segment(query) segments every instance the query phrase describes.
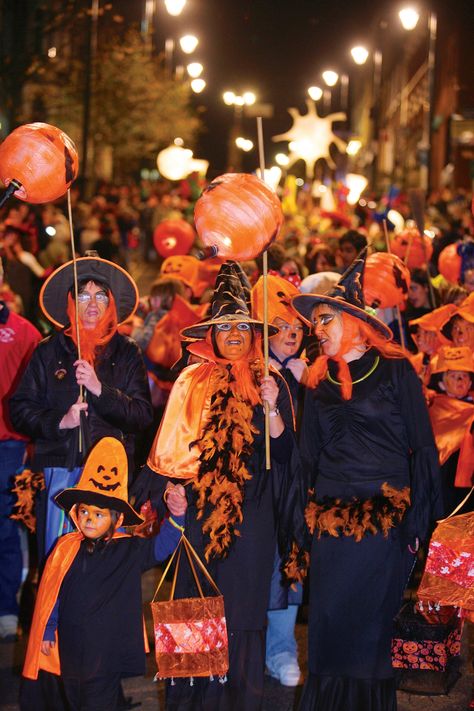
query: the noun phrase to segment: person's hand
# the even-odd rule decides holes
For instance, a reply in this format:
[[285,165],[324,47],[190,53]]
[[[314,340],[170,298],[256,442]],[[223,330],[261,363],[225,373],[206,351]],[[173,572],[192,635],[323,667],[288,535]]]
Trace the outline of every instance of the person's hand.
[[41,643],[40,650],[41,648],[41,653],[47,656],[50,656],[51,652],[51,651],[55,646],[55,641],[51,641],[43,640]]
[[299,358],[295,358],[290,360],[287,364],[287,368],[291,371],[296,380],[300,383],[305,383],[307,377],[308,369],[307,365],[305,361]]
[[76,366],[76,379],[78,384],[86,387],[88,391],[98,397],[102,391],[102,385],[97,376],[94,369],[87,361],[81,359],[74,362],[74,366]]
[[185,514],[187,507],[187,501],[184,487],[180,484],[174,485],[169,482],[166,488],[164,496],[165,501],[170,512],[174,516],[181,516]]
[[72,405],[66,413],[61,420],[59,424],[59,429],[72,429],[80,425],[80,412],[83,411],[87,414],[88,404],[84,402],[80,402],[79,397],[77,402]]
[[260,388],[261,396],[263,401],[267,401],[269,406],[270,411],[275,410],[277,402],[279,391],[278,387],[273,377],[268,376],[263,378],[262,379]]

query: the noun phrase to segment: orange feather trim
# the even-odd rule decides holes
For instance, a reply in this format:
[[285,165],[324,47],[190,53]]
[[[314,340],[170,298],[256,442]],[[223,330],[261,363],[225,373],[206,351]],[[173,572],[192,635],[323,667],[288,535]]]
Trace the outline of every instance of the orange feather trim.
[[[396,489],[385,482],[380,489],[382,493],[368,499],[355,499],[345,501],[340,498],[326,497],[320,501],[312,499],[305,509],[305,520],[311,534],[315,533],[319,539],[324,533],[334,537],[345,536],[353,536],[357,543],[367,534],[375,535],[380,532],[387,538],[390,529],[399,524],[410,504],[410,488]],[[310,496],[314,496],[314,491],[310,491]]]
[[284,575],[287,580],[292,581],[291,587],[295,590],[295,582],[303,583],[307,573],[310,558],[308,552],[300,549],[295,542],[293,542],[291,551],[287,559],[284,563],[282,569]]
[[16,511],[11,516],[12,519],[20,521],[34,534],[36,527],[36,517],[34,513],[34,506],[36,494],[45,488],[44,476],[42,472],[33,472],[29,469],[25,469],[15,477],[12,492],[17,498],[15,505]]
[[[250,457],[254,436],[258,431],[252,424],[253,410],[254,403],[246,398],[240,391],[234,368],[229,369],[218,363],[211,376],[211,404],[209,417],[203,428],[201,437],[190,445],[198,445],[201,451],[199,471],[193,487],[197,494],[198,519],[204,519],[202,530],[210,538],[205,548],[205,555],[207,562],[212,557],[225,557],[235,537],[240,535],[237,527],[243,520],[242,507],[244,496],[245,483],[252,477],[247,468],[247,463]],[[256,389],[262,375],[260,360],[247,363],[247,376]]]

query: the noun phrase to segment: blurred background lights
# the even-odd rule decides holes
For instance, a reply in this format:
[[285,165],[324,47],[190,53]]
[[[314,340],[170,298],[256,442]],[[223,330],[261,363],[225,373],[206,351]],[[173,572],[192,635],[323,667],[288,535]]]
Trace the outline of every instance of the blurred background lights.
[[182,51],[187,54],[194,52],[197,47],[199,42],[198,38],[193,35],[186,35],[181,37],[179,41]]
[[310,86],[307,91],[311,99],[315,100],[313,101],[318,101],[323,96],[323,92],[321,88],[317,86]]
[[361,65],[365,64],[369,55],[368,51],[365,47],[361,46],[354,46],[350,51],[353,59],[356,64]]
[[337,82],[339,78],[339,76],[335,71],[331,70],[326,70],[322,73],[322,77],[327,86],[332,87],[333,85],[334,87]]
[[235,143],[237,147],[246,152],[248,152],[253,149],[254,145],[252,141],[243,137],[240,136],[235,139]]
[[416,26],[418,22],[419,18],[419,14],[415,8],[411,7],[404,7],[399,12],[399,17],[403,27],[406,30],[413,30]]
[[165,0],[165,6],[168,13],[173,16],[177,16],[180,15],[186,3],[186,0]]
[[203,66],[201,63],[197,62],[193,62],[193,63],[188,64],[186,68],[189,76],[193,78],[198,78],[201,74],[203,70]]
[[206,81],[201,78],[196,78],[191,81],[191,88],[193,92],[197,93],[201,93],[204,89],[206,85]]
[[275,157],[275,161],[278,165],[283,167],[288,165],[289,163],[289,158],[286,154],[282,153],[278,153]]
[[348,144],[346,148],[346,153],[351,156],[355,156],[360,151],[362,144],[360,140],[358,139],[351,139]]

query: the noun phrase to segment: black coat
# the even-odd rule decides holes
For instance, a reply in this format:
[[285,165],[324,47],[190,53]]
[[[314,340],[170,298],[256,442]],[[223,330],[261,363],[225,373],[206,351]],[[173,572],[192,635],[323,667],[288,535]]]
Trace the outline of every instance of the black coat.
[[[37,470],[46,467],[65,467],[69,465],[71,448],[76,447],[77,429],[59,430],[59,423],[72,404],[78,400],[79,392],[73,364],[77,358],[77,351],[72,340],[61,332],[46,339],[39,344],[32,357],[15,393],[10,401],[11,420],[16,430],[30,437],[36,446],[32,466]],[[116,333],[105,347],[95,366],[96,373],[102,384],[102,391],[99,398],[85,390],[88,407],[87,421],[92,445],[105,436],[114,436],[124,443],[130,464],[133,456],[135,435],[151,423],[153,415],[145,367],[138,347],[131,339]]]

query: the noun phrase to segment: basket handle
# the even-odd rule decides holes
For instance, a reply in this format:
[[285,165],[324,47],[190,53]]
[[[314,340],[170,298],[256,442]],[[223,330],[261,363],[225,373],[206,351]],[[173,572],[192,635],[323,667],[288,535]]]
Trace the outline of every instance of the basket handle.
[[446,521],[453,516],[462,508],[469,498],[474,490],[474,486],[472,486],[472,487],[468,493],[462,501],[455,508],[448,516],[443,519],[437,521],[437,523],[441,523],[445,521]]
[[188,557],[191,563],[190,555],[192,555],[210,585],[217,594],[218,595],[222,595],[218,587],[197,553],[190,542],[183,533],[183,542],[185,546]]
[[169,570],[178,551],[181,550],[181,545],[184,535],[183,533],[177,545],[166,566],[156,589],[153,597],[152,602],[155,602],[155,599],[162,585]]
[[166,566],[153,596],[152,602],[155,602],[156,597],[177,554],[175,570],[174,572],[170,596],[170,600],[174,599],[177,577],[181,556],[183,546],[184,546],[195,582],[201,598],[205,597],[196,571],[195,561],[207,580],[217,595],[222,595],[216,584],[204,565],[199,556],[183,532],[175,549]]

